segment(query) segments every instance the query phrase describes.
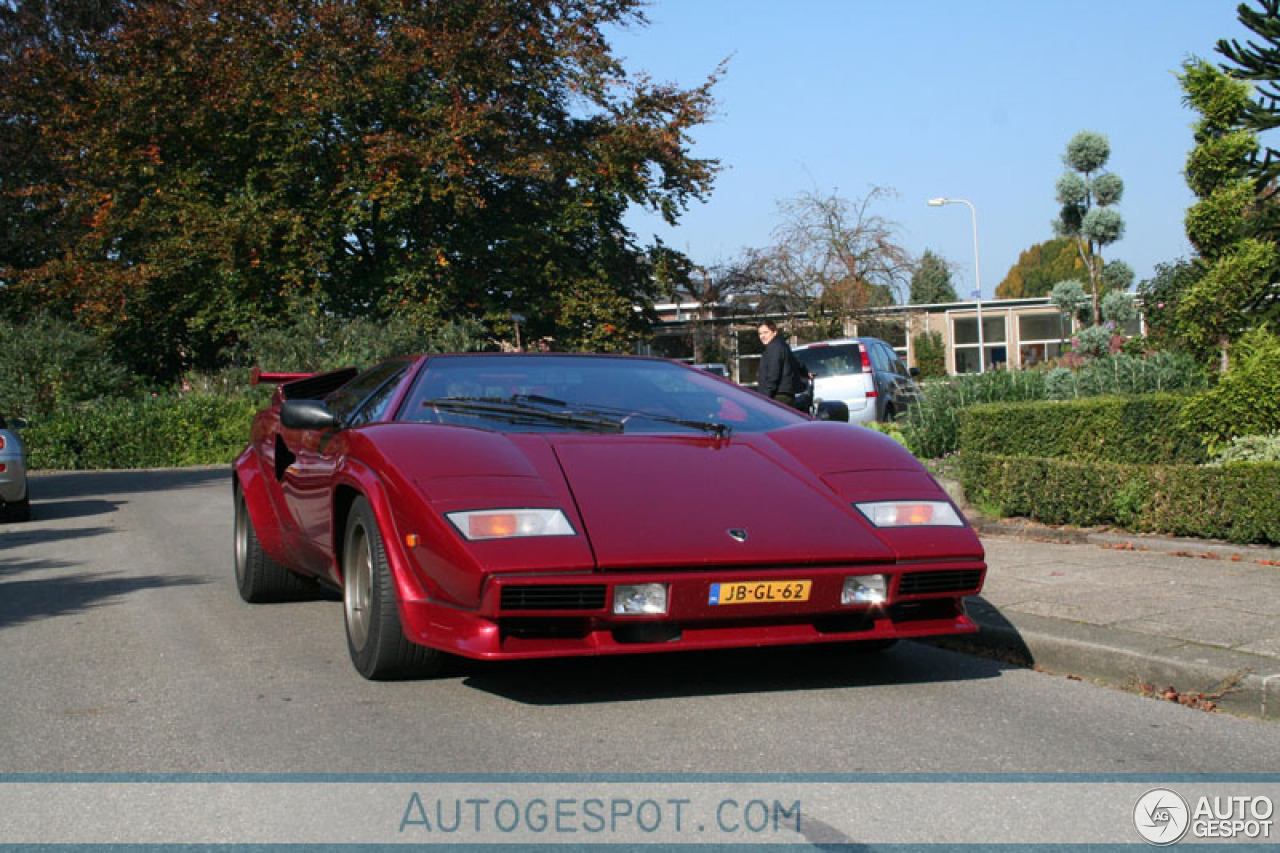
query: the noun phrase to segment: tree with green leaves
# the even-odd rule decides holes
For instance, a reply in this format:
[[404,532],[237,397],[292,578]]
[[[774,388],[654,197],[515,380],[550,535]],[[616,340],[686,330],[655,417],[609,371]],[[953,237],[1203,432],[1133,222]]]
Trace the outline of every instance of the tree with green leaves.
[[1081,258],[1076,242],[1068,237],[1059,237],[1032,246],[1021,253],[1018,260],[995,290],[996,298],[1046,297],[1056,283],[1070,279],[1088,283],[1087,262]]
[[957,297],[951,278],[950,270],[944,260],[927,248],[911,276],[909,300],[910,304],[932,304],[952,302],[956,301]]
[[1172,262],[1157,264],[1152,277],[1141,282],[1138,288],[1143,304],[1143,315],[1147,339],[1156,347],[1162,349],[1182,349],[1183,342],[1178,321],[1178,304],[1182,293],[1187,292],[1203,274],[1203,266],[1193,260],[1179,259]]
[[[0,282],[7,310],[20,312],[40,303],[107,338],[132,369],[160,377],[218,364],[229,348],[264,320],[286,323],[302,305],[342,318],[401,316],[430,327],[450,318],[475,317],[497,338],[512,334],[512,314],[526,316],[525,337],[553,337],[560,348],[622,349],[643,329],[662,274],[674,255],[663,245],[642,246],[623,222],[630,205],[648,207],[673,224],[689,202],[707,196],[718,164],[691,156],[690,131],[709,117],[715,77],[687,90],[627,74],[605,39],[609,27],[644,24],[640,0],[379,0],[299,4],[280,0],[95,0],[81,4],[4,4],[0,22],[0,153]],[[88,24],[62,11],[79,7],[104,10]]]
[[1177,318],[1181,333],[1195,348],[1218,350],[1220,371],[1228,371],[1230,342],[1256,321],[1256,307],[1268,297],[1271,274],[1277,263],[1276,245],[1253,234],[1250,221],[1256,200],[1255,185],[1246,171],[1259,146],[1255,133],[1240,126],[1250,102],[1250,84],[1232,78],[1205,61],[1192,58],[1185,63],[1179,79],[1188,105],[1202,117],[1194,126],[1195,147],[1188,156],[1185,172],[1189,187],[1199,200],[1186,212],[1186,235],[1198,254],[1203,273],[1178,297]]
[[1109,142],[1104,135],[1091,131],[1080,131],[1069,141],[1063,160],[1068,169],[1057,182],[1057,199],[1062,206],[1059,217],[1052,225],[1058,237],[1068,237],[1075,243],[1079,257],[1087,271],[1095,326],[1101,323],[1100,297],[1104,287],[1102,272],[1101,248],[1120,240],[1124,232],[1124,218],[1113,208],[1121,199],[1124,188],[1122,178],[1105,170],[1111,152]]

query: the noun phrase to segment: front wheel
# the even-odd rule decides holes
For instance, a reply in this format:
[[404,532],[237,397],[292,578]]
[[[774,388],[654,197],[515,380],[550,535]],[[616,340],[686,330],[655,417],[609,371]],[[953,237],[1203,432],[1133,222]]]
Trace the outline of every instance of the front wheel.
[[342,555],[344,618],[350,656],[357,671],[365,678],[375,680],[431,676],[441,671],[445,656],[443,652],[413,643],[405,638],[397,609],[395,591],[382,538],[369,502],[361,496],[352,506],[347,524]]

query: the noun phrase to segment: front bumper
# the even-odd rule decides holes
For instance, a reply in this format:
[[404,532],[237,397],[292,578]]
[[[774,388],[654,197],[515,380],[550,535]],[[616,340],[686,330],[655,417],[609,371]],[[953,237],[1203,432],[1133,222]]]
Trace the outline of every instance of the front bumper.
[[[782,569],[706,570],[494,576],[488,580],[480,607],[473,611],[428,601],[400,602],[405,636],[414,642],[475,659],[515,659],[892,639],[973,633],[978,627],[965,613],[963,597],[979,593],[985,574],[985,563],[959,560],[950,564],[899,566],[790,567]],[[808,601],[715,605],[709,602],[712,583],[809,579],[812,589]],[[668,614],[648,616],[625,616],[612,614],[613,586],[654,582],[670,584]],[[888,600],[882,604],[841,605],[840,591],[846,576],[884,573],[890,579]]]

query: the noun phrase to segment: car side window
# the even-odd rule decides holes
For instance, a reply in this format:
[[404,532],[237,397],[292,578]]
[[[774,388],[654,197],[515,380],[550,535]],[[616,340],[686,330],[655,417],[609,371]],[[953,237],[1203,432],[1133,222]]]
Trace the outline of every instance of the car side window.
[[892,371],[900,377],[909,378],[909,372],[901,358],[896,352],[891,350],[890,365]]
[[396,384],[393,380],[407,368],[408,362],[404,360],[393,360],[376,366],[356,377],[333,394],[326,401],[330,410],[349,426],[356,426],[375,420],[387,403]]
[[385,380],[382,386],[369,395],[358,409],[346,421],[347,427],[356,427],[377,421],[382,417],[393,398],[396,390],[399,386],[397,380],[399,373]]
[[889,371],[889,363],[883,346],[878,343],[874,343],[869,346],[870,351],[870,355],[874,370],[881,373]]

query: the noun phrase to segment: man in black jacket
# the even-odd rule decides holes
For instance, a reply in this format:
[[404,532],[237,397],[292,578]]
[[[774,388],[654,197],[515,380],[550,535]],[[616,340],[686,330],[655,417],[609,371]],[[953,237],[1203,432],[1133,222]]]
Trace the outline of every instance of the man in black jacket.
[[796,395],[806,388],[805,378],[801,374],[802,370],[786,342],[779,334],[777,326],[772,320],[764,320],[758,326],[758,334],[765,347],[759,366],[757,391],[787,405],[794,406]]

